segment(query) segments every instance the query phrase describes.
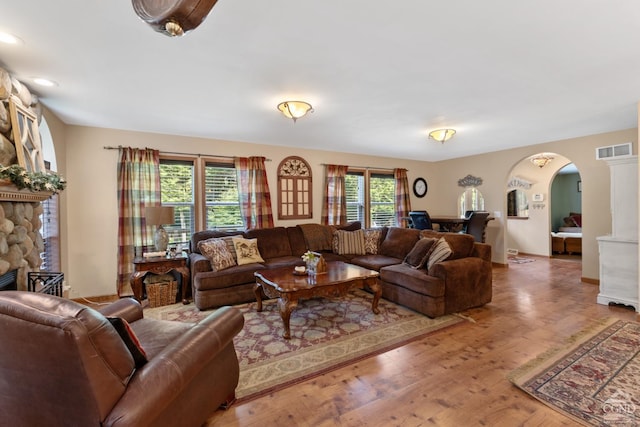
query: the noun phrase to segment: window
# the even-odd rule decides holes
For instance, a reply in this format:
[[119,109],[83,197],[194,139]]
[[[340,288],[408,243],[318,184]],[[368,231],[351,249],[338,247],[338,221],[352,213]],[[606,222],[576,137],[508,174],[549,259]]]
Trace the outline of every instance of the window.
[[243,221],[241,216],[237,184],[237,177],[235,169],[232,165],[206,163],[205,170],[206,217],[206,229],[213,229],[234,230],[243,228]]
[[243,228],[243,223],[241,218],[235,169],[230,161],[215,161],[211,159],[207,160],[202,158],[188,159],[164,158],[160,160],[161,200],[163,205],[174,207],[175,223],[164,227],[169,236],[169,245],[186,245],[194,232],[205,229],[216,229],[227,230]]
[[361,221],[365,227],[396,226],[395,210],[395,180],[393,174],[389,172],[373,172],[366,170],[362,171],[348,171],[345,181],[347,205],[347,221]]

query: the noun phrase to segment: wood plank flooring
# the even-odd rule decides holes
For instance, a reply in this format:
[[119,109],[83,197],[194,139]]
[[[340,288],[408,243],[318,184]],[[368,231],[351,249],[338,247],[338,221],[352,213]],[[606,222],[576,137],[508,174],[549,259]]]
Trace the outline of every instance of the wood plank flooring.
[[474,319],[475,323],[465,322],[393,350],[252,401],[213,413],[206,426],[429,426],[569,426],[575,423],[520,391],[506,379],[508,373],[547,349],[562,344],[564,339],[579,331],[592,320],[604,317],[639,320],[634,310],[624,307],[596,305],[597,285],[581,283],[581,263],[570,260],[540,257],[533,257],[536,261],[494,269],[494,294],[492,304],[462,313]]

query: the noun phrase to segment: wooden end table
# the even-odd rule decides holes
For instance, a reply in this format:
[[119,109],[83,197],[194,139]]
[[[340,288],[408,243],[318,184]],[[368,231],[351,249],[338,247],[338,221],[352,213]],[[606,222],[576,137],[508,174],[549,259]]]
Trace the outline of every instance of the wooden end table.
[[285,267],[255,271],[256,283],[254,289],[257,302],[257,311],[262,312],[262,289],[269,298],[278,298],[278,305],[284,326],[283,338],[290,339],[290,318],[300,299],[308,299],[316,297],[332,297],[345,296],[351,289],[367,286],[374,292],[372,304],[372,313],[379,314],[378,303],[383,291],[378,281],[379,273],[359,266],[338,261],[327,263],[327,271],[314,276],[302,275],[295,275],[293,267]]
[[167,274],[173,271],[178,271],[181,275],[181,285],[182,301],[185,305],[189,303],[187,296],[187,287],[190,286],[190,273],[188,267],[188,257],[183,254],[179,254],[174,257],[164,256],[166,257],[136,257],[133,262],[134,264],[134,272],[130,279],[131,287],[134,293],[134,296],[137,301],[142,301],[143,295],[143,278],[147,273],[162,274]]

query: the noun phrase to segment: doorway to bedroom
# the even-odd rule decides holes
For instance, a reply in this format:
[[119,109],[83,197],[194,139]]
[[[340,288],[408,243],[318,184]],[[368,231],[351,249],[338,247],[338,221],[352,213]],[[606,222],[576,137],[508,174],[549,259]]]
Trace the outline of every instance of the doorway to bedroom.
[[551,249],[551,257],[580,261],[582,257],[582,180],[579,172],[574,163],[570,163],[560,169],[552,180],[550,192]]

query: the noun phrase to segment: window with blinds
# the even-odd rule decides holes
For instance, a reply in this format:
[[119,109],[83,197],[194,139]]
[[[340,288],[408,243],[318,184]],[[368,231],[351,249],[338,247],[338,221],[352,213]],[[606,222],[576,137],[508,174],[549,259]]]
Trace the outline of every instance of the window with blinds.
[[392,174],[372,174],[370,177],[370,227],[396,226],[395,209],[395,180]]
[[396,226],[395,211],[395,181],[393,174],[377,173],[372,173],[367,170],[361,172],[357,171],[348,172],[345,179],[347,206],[347,219],[349,222],[354,221],[359,221],[366,227]]
[[59,195],[56,194],[42,202],[43,212],[41,215],[41,223],[42,221],[41,233],[44,244],[44,250],[40,255],[42,262],[39,270],[49,272],[57,272],[61,271],[59,248],[60,248],[59,227]]
[[171,160],[161,159],[160,164],[161,198],[162,206],[174,206],[174,224],[163,226],[169,237],[169,245],[175,245],[179,244],[186,245],[195,231],[196,217],[195,219],[194,175],[194,161],[189,161]]
[[364,173],[347,173],[345,180],[346,199],[347,211],[347,222],[360,221],[363,225],[365,222],[365,196]]
[[206,229],[234,230],[243,228],[243,222],[240,210],[238,190],[236,170],[232,165],[224,164],[206,163],[205,168],[205,191],[206,213]]

